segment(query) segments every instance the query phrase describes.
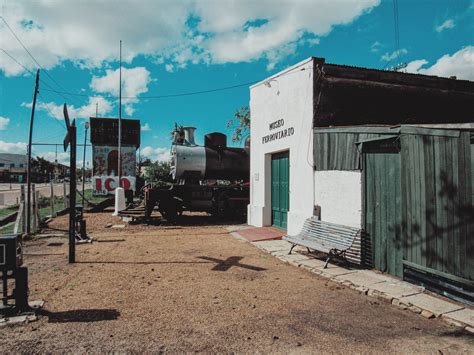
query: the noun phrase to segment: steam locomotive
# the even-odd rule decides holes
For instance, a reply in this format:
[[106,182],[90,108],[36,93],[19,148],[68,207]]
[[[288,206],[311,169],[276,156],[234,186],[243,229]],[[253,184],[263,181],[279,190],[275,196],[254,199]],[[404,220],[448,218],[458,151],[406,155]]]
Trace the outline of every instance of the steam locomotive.
[[173,141],[171,151],[172,176],[175,182],[170,188],[148,189],[147,214],[151,214],[152,209],[157,205],[160,212],[165,219],[172,221],[184,211],[202,211],[222,217],[235,217],[245,215],[247,206],[249,202],[249,188],[250,152],[249,139],[246,140],[244,148],[227,147],[227,138],[225,134],[214,132],[205,135],[204,146],[196,145],[194,137],[195,127],[184,127],[176,125],[172,135]]

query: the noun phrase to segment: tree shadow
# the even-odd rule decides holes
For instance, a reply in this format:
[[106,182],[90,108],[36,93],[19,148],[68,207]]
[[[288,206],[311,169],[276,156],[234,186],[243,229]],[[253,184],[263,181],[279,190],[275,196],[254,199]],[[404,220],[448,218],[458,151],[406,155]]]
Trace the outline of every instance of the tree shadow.
[[48,310],[41,309],[36,312],[40,315],[48,317],[48,323],[59,323],[82,322],[93,322],[102,321],[115,320],[121,315],[118,311],[114,309],[83,309],[55,312],[48,311]]
[[199,259],[207,260],[217,264],[211,269],[214,271],[226,271],[233,267],[239,267],[250,270],[255,271],[265,271],[266,269],[261,267],[240,263],[243,258],[242,256],[232,256],[225,259],[220,259],[204,256],[200,256]]

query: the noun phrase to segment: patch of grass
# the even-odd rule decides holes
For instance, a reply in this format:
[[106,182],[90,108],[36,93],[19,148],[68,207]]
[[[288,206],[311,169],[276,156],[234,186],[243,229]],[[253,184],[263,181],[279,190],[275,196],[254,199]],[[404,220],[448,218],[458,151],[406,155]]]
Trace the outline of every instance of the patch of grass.
[[[109,198],[111,196],[94,196],[93,194],[93,190],[91,189],[86,189],[84,195],[85,195],[85,199],[92,203],[96,204],[101,202]],[[77,200],[79,204],[82,203],[82,198],[78,193],[77,195]],[[87,206],[87,201],[86,204]]]
[[0,218],[5,217],[18,210],[18,206],[10,206],[12,207],[2,208],[0,210]]
[[15,223],[13,222],[1,227],[0,228],[0,235],[12,234],[13,232]]

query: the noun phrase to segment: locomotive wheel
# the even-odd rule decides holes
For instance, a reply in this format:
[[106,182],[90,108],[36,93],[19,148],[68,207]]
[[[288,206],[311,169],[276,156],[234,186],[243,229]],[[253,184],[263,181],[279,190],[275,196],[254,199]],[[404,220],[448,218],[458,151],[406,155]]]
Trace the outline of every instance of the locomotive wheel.
[[177,216],[177,211],[171,207],[168,207],[165,209],[160,210],[160,212],[166,221],[172,222],[176,220]]
[[217,215],[222,218],[229,218],[232,216],[232,212],[229,203],[229,197],[227,193],[223,193],[218,197],[217,206]]
[[177,201],[173,200],[169,200],[162,204],[165,206],[160,207],[159,211],[166,220],[170,222],[174,222],[177,218],[181,211],[181,208],[178,208],[178,206]]

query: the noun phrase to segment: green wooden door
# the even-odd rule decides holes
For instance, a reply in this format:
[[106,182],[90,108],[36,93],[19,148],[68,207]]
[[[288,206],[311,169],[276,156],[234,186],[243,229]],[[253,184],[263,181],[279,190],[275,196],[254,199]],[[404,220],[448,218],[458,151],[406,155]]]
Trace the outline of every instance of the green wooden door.
[[287,229],[287,216],[289,208],[289,152],[285,152],[272,155],[271,173],[272,185],[271,189],[272,213],[272,225],[279,228]]
[[401,216],[401,175],[400,154],[385,147],[381,150],[371,150],[364,155],[365,201],[365,228],[370,237],[373,265],[375,269],[401,277],[403,276],[403,250]]

